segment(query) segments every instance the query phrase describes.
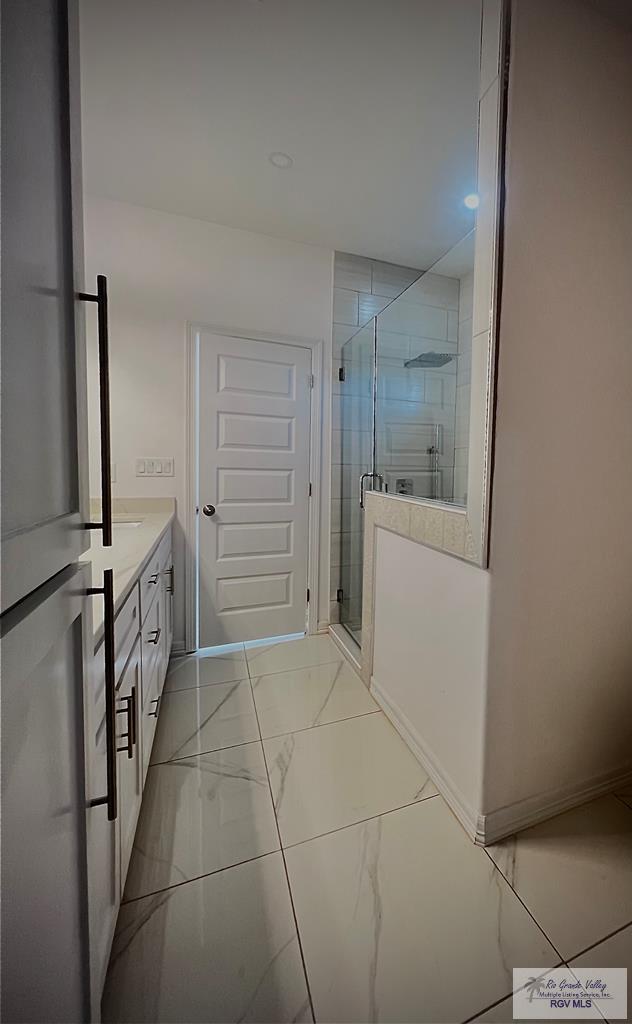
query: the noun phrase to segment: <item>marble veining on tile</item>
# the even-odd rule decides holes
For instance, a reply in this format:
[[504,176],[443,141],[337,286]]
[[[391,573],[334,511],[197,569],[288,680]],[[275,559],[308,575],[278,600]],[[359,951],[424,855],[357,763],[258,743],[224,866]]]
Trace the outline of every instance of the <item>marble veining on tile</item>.
[[185,758],[150,767],[146,781],[140,818],[138,823],[125,891],[125,899],[130,900],[279,849],[278,836],[261,743],[250,743],[214,753]]
[[272,854],[124,905],[120,912],[103,1002],[103,1020],[107,1022],[255,1022],[312,1021],[311,1010],[281,853]]
[[616,966],[627,968],[627,996],[628,1022],[632,1017],[632,924],[620,930],[613,935],[576,958],[570,961],[570,966],[603,968]]
[[473,846],[441,800],[434,798],[293,847],[286,852],[289,876],[310,979],[317,1021],[451,1022],[463,1020],[512,991],[512,965],[553,966],[560,959],[482,849]]
[[338,662],[252,678],[253,691],[262,737],[269,737],[378,711],[378,707],[364,684],[345,659]]
[[289,670],[342,661],[344,657],[329,636],[324,634],[310,636],[291,641],[284,641],[268,645],[245,646],[250,677],[282,672]]
[[151,756],[151,764],[190,756],[254,741],[260,739],[249,680],[245,679],[192,689],[162,693],[160,714]]
[[564,957],[568,959],[632,920],[632,811],[613,796],[609,795],[579,806],[488,848],[489,854]]
[[434,796],[437,791],[425,772],[382,713],[378,712],[275,738],[265,739],[264,746],[276,812],[283,844],[291,845],[397,807]]
[[242,646],[240,650],[220,654],[192,655],[171,659],[164,689],[167,692],[223,682],[227,682],[247,678],[248,674],[245,652]]

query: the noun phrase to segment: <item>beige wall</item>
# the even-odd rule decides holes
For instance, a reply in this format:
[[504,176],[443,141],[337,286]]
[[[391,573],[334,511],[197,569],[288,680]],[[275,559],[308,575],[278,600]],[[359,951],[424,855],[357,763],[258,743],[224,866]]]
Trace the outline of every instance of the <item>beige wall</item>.
[[[470,567],[426,546],[441,547],[432,530],[440,512],[420,507],[429,520],[420,536],[401,523],[404,508],[382,508],[375,570],[366,562],[375,597],[374,684],[396,723],[417,750],[471,835],[488,842],[612,787],[632,770],[632,201],[632,34],[580,0],[513,0],[505,226],[489,569]],[[489,249],[479,218],[474,293],[474,343],[486,334],[477,324],[491,306],[478,269],[478,253]],[[482,158],[492,143],[482,130]],[[408,537],[385,539],[389,529]],[[470,460],[470,475],[483,471]]]
[[632,35],[577,0],[517,0],[513,3],[504,270],[499,358],[490,563],[491,594],[486,761],[483,810],[487,812],[550,790],[576,789],[632,763]]
[[[333,251],[111,201],[88,198],[85,205],[87,281],[99,272],[108,275],[110,318],[112,435],[112,455],[116,468],[115,496],[172,496],[178,500],[178,527],[176,531],[176,642],[184,640],[183,564],[184,559],[186,408],[186,322],[192,321],[301,337],[322,338],[325,343],[323,438],[329,438]],[[329,444],[325,442],[321,498],[320,621],[327,624],[329,607]],[[134,474],[137,456],[173,456],[176,474],[171,478],[139,478]],[[98,494],[98,422],[90,415],[92,490]],[[90,317],[91,415],[97,400],[94,325]]]

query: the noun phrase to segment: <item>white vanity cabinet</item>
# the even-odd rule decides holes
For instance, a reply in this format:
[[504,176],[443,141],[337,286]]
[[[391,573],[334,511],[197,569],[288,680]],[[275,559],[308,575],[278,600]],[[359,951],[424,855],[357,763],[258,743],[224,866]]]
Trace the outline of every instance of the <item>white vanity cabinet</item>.
[[[94,991],[102,991],[117,917],[124,888],[159,711],[161,695],[172,645],[172,543],[170,527],[139,567],[139,572],[115,618],[117,816],[115,821],[108,821],[102,805],[87,808],[91,964]],[[86,724],[86,756],[88,801],[101,799],[107,788],[106,725],[104,647],[101,640],[96,649],[92,665],[92,685]]]
[[142,795],[143,773],[139,712],[141,697],[141,666],[140,643],[138,637],[117,687],[116,695],[118,812],[120,855],[120,891],[121,897],[129,863]]

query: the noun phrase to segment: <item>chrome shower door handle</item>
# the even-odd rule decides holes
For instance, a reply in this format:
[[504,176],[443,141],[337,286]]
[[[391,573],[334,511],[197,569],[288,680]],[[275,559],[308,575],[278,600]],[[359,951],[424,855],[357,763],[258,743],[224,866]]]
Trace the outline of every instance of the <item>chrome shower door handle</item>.
[[364,509],[364,496],[365,492],[364,483],[365,479],[371,478],[373,480],[377,479],[379,483],[379,491],[385,491],[383,475],[377,472],[365,472],[360,476],[359,483],[359,499],[360,508]]

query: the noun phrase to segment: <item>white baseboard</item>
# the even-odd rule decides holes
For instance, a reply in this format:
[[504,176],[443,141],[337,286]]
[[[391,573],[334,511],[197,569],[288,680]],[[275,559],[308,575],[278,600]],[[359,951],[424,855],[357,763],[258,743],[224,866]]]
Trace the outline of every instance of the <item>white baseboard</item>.
[[527,798],[482,816],[482,829],[483,841],[485,845],[492,843],[593,799],[632,784],[632,766],[622,768],[559,787],[546,793]]
[[488,845],[588,801],[632,784],[632,765],[557,788],[548,792],[527,798],[484,815],[470,806],[452,780],[429,750],[408,718],[373,677],[371,681],[371,692],[394,726],[425,769],[441,794],[471,839],[478,845]]
[[468,802],[450,777],[445,772],[435,757],[429,750],[408,718],[398,706],[388,695],[376,679],[372,676],[370,691],[393,725],[424,768],[432,781],[448,804],[470,838],[478,844],[482,841],[479,835],[480,817]]

